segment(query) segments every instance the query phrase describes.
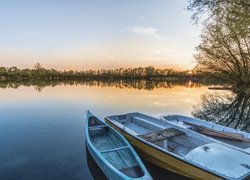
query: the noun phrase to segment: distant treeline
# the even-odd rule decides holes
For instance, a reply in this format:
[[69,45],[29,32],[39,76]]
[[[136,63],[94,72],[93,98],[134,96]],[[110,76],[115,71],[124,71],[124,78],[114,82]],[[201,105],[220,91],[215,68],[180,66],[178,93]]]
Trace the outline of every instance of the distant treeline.
[[145,67],[131,68],[124,68],[112,69],[106,70],[106,69],[78,71],[70,70],[64,71],[60,71],[53,69],[49,69],[43,68],[41,64],[37,63],[33,69],[19,69],[15,66],[9,67],[0,67],[0,80],[27,80],[32,79],[51,80],[74,79],[84,79],[88,78],[93,79],[147,79],[161,79],[170,80],[191,79],[198,78],[198,74],[193,72],[192,70],[179,71],[171,69],[158,69],[152,66]]

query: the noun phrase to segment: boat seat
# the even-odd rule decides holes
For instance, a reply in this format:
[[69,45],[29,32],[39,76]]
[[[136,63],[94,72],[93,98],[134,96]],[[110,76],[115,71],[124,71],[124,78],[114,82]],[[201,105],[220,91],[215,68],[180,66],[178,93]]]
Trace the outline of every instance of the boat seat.
[[100,125],[96,126],[92,126],[88,128],[91,132],[92,131],[104,130],[109,126],[106,125]]
[[130,147],[128,146],[122,146],[124,147],[113,148],[115,149],[110,149],[102,151],[100,152],[102,153],[106,153],[116,151],[126,149]]
[[185,133],[174,128],[167,128],[169,129],[165,129],[160,131],[155,132],[142,135],[139,135],[139,137],[143,138],[145,140],[150,142],[154,142],[166,139],[172,138],[177,136],[184,135]]
[[167,126],[156,123],[146,120],[143,118],[138,116],[134,116],[133,119],[139,121],[140,121],[151,126],[152,127],[154,127],[158,129],[162,129],[167,128],[165,127]]
[[121,172],[126,175],[132,178],[138,178],[143,176],[144,175],[140,167],[141,166],[132,166],[134,167],[125,168],[120,170],[120,172]]

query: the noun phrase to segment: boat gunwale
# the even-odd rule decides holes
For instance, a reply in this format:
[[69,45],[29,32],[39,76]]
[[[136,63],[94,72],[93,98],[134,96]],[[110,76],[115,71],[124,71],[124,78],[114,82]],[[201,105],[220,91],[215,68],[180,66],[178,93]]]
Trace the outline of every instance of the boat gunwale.
[[[161,118],[159,119],[164,120],[168,122],[172,122],[171,121],[166,119],[168,117],[179,118],[177,117],[182,118],[186,118],[194,120],[198,122],[200,122],[208,124],[212,126],[213,127],[215,125],[222,128],[222,129],[226,130],[228,130],[226,129],[231,130],[236,132],[226,131],[224,132],[228,132],[233,133],[241,135],[245,138],[246,138],[250,139],[250,133],[239,130],[219,124],[217,124],[213,122],[208,121],[197,118],[190,117],[183,115],[172,114],[170,115],[163,115],[159,117]],[[175,120],[177,121],[181,121],[185,123],[186,120],[178,119]],[[215,130],[220,131],[222,130],[218,130],[210,127],[204,126],[210,129],[214,129]],[[203,126],[205,125],[200,125]]]
[[[105,117],[105,121],[107,121],[109,122],[123,132],[141,142],[164,153],[165,153],[176,159],[188,164],[195,167],[200,169],[206,172],[214,175],[220,178],[228,179],[228,178],[237,180],[240,179],[244,179],[249,176],[250,176],[250,172],[246,174],[245,175],[238,178],[232,178],[224,175],[220,173],[209,169],[203,166],[201,166],[198,164],[196,164],[187,160],[184,158],[169,151],[168,151],[161,147],[147,141],[142,138],[139,137],[133,134],[129,133],[125,130],[119,127],[114,123],[111,121],[115,121],[118,123],[122,125],[121,123],[116,120],[112,120],[111,117],[120,116],[118,115],[113,115]],[[135,112],[130,112],[132,113],[122,114],[125,115],[131,115],[131,116],[140,114],[142,115],[146,115],[141,113]],[[153,117],[149,116],[149,117],[154,118],[156,117]],[[178,126],[174,124],[172,124],[175,126]],[[189,131],[191,131],[190,129]]]
[[[121,135],[117,130],[105,122],[100,120],[100,119],[95,116],[89,111],[87,111],[86,114],[87,114],[85,128],[85,137],[87,141],[87,148],[89,146],[105,165],[107,166],[117,175],[123,178],[128,180],[131,179],[131,180],[133,179],[137,180],[144,179],[150,180],[150,178],[152,179],[149,173],[141,160],[138,155],[130,144],[126,139],[126,138]],[[123,147],[129,148],[133,157],[134,157],[138,164],[138,165],[142,171],[143,175],[143,176],[135,178],[128,176],[116,168],[104,158],[103,154],[102,153],[104,152],[97,150],[97,149],[93,144],[91,141],[89,134],[89,118],[92,117],[96,118],[97,121],[99,121],[105,125],[112,130],[113,130],[113,132],[121,138],[121,140],[125,142],[126,144],[127,145]],[[97,164],[100,166],[99,162],[97,160]]]
[[[208,136],[200,133],[194,130],[188,128],[182,127],[184,128],[202,136],[210,139],[218,143],[220,143],[230,147],[234,148],[247,154],[250,155],[250,146],[247,148],[242,148],[235,146],[223,141],[217,139],[211,136]],[[164,115],[160,117],[160,120],[165,121],[171,124],[177,126],[181,126],[175,123],[176,122],[171,122],[170,120],[164,119],[169,116],[169,117],[173,116],[173,117],[177,116],[187,118],[193,119],[199,121],[203,121],[203,120],[186,116],[182,115]],[[245,131],[236,130],[236,132],[243,136],[244,138],[249,139],[250,139],[250,134],[250,133],[244,132]],[[211,122],[205,121],[204,119],[205,123],[214,124],[223,127],[233,130],[235,130],[235,129],[218,124]],[[185,123],[185,121],[177,119],[175,119],[184,123]],[[215,129],[204,126],[205,127],[213,130],[217,130]],[[244,137],[247,134],[249,137]],[[219,129],[218,131],[220,132]],[[190,126],[192,126],[191,124]],[[225,132],[227,132],[226,130]],[[249,143],[250,145],[250,142]]]

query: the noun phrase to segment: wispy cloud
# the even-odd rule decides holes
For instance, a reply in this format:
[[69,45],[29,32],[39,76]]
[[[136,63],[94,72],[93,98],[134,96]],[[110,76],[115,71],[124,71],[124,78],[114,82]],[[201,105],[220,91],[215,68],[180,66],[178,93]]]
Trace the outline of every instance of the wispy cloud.
[[134,27],[125,28],[121,29],[118,29],[122,32],[128,32],[137,34],[147,36],[152,37],[156,39],[163,40],[166,38],[164,37],[160,35],[159,35],[158,31],[159,30],[153,27],[138,26],[134,26]]
[[152,51],[154,54],[159,55],[163,55],[173,53],[177,53],[180,51],[173,49],[164,48],[160,49],[157,49]]
[[138,34],[149,35],[153,35],[153,36],[157,35],[157,31],[158,31],[156,28],[152,27],[146,27],[136,26],[129,30],[130,31]]
[[146,58],[143,60],[150,62],[162,62],[163,59],[162,58],[154,57],[148,57],[150,58]]
[[138,16],[138,22],[141,23],[145,20],[145,17],[144,16],[140,16],[139,18]]

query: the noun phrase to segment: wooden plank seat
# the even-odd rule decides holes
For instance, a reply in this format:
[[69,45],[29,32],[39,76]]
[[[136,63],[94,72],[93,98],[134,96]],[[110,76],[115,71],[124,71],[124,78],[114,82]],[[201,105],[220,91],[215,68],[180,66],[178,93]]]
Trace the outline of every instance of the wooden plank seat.
[[159,128],[163,129],[161,128],[167,128],[165,126],[160,124],[149,121],[146,119],[141,117],[135,116],[134,115],[133,119],[139,121],[143,123],[141,124],[147,124],[153,127]]
[[103,130],[109,127],[106,125],[99,125],[97,126],[91,126],[88,128],[90,131],[94,131]]
[[142,135],[139,135],[139,137],[140,137],[147,141],[152,142],[160,141],[161,140],[170,138],[175,137],[180,135],[184,135],[185,133],[176,129],[172,128],[167,128],[169,129],[165,129],[160,131],[155,132]]
[[102,153],[106,153],[114,151],[117,151],[129,148],[129,146],[122,146],[124,147],[113,148],[115,149],[110,149],[102,151],[100,152]]

